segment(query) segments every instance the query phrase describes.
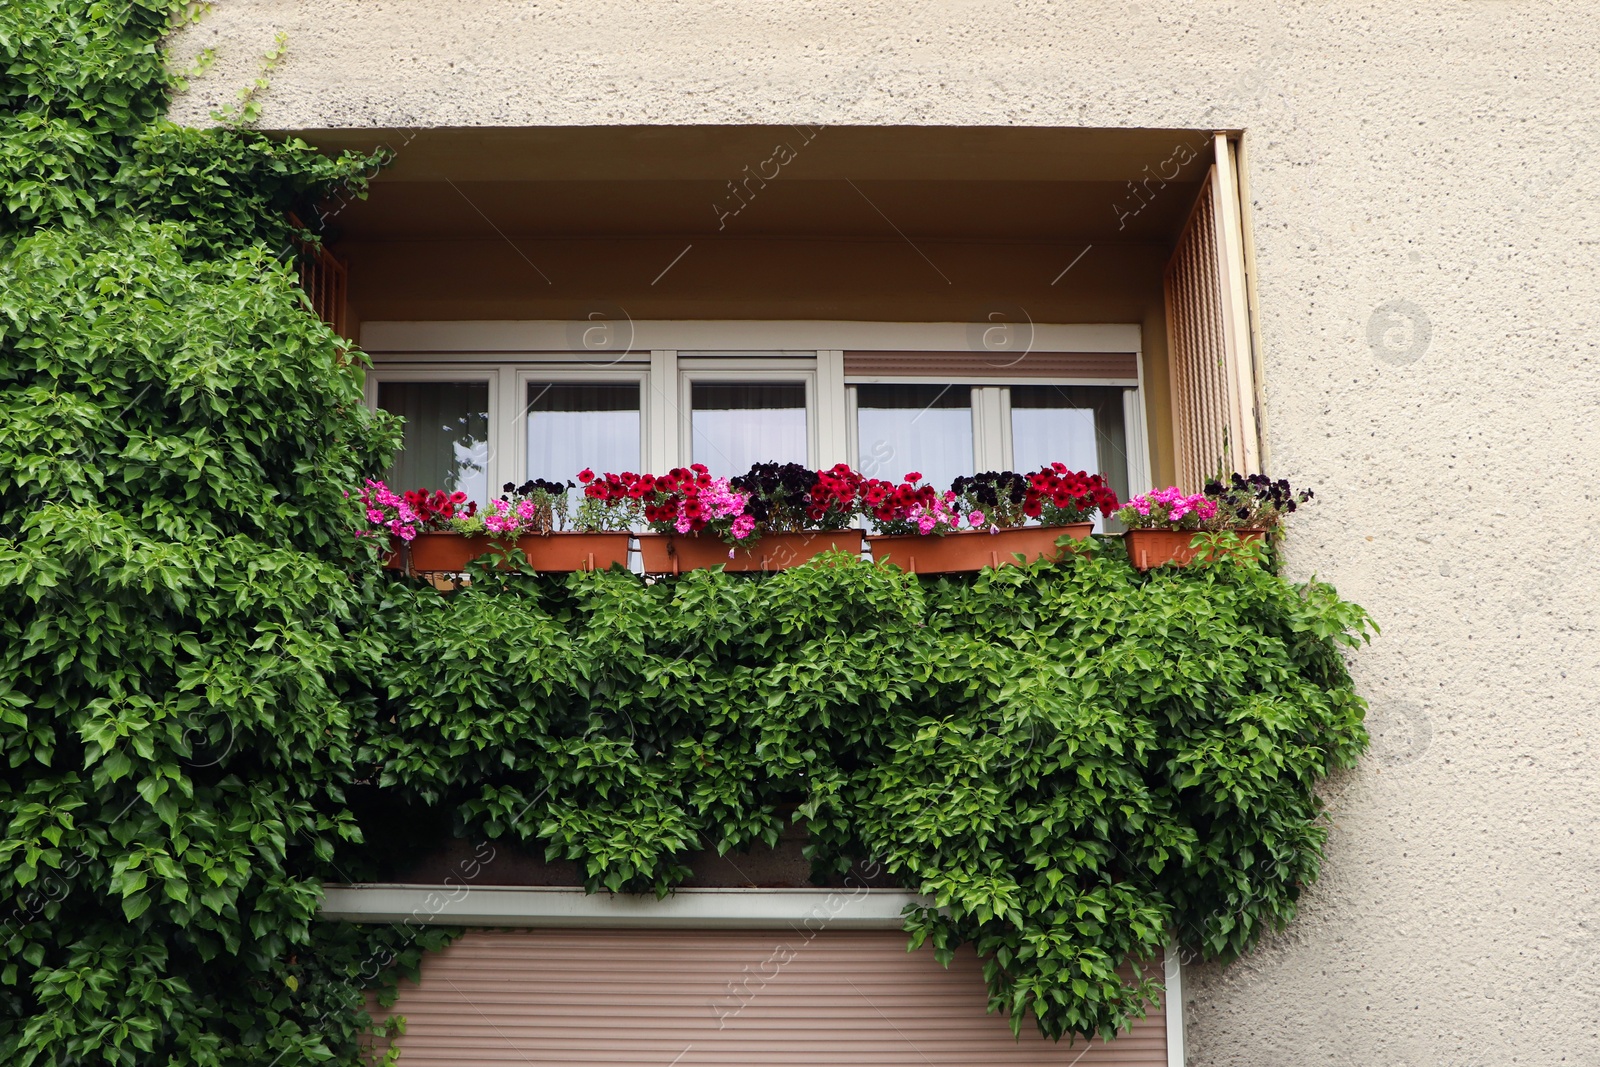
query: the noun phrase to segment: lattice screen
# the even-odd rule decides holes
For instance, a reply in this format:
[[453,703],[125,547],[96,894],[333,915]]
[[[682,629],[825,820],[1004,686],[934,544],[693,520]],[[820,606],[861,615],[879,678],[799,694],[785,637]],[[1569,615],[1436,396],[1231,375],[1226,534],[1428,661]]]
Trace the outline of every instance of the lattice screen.
[[1165,273],[1166,304],[1178,483],[1187,491],[1197,491],[1211,475],[1220,471],[1256,472],[1260,463],[1253,364],[1243,278],[1243,248],[1239,230],[1239,207],[1226,140],[1218,137],[1218,164],[1211,168]]

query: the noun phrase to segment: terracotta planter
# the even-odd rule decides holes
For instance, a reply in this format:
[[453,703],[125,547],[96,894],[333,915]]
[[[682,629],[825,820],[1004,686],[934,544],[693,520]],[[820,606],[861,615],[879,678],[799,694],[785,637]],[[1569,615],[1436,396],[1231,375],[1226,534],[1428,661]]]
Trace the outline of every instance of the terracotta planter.
[[602,570],[615,565],[627,568],[631,534],[624,532],[589,533],[575,532],[554,532],[547,535],[531,535],[518,538],[517,544],[535,571],[551,573]]
[[921,574],[969,572],[988,567],[1018,564],[1018,554],[1026,564],[1042,558],[1054,559],[1061,553],[1056,543],[1064,535],[1080,541],[1088,538],[1093,528],[1092,522],[1053,527],[1024,527],[993,532],[967,531],[943,535],[873,536],[868,538],[875,561],[891,563],[909,572]]
[[[1135,568],[1145,571],[1164,565],[1184,566],[1194,561],[1203,552],[1203,547],[1191,544],[1200,531],[1145,530],[1129,530],[1123,535],[1130,560]],[[1262,541],[1267,531],[1257,529],[1231,531],[1243,541]]]
[[462,572],[469,561],[497,548],[505,552],[505,542],[497,542],[486,535],[466,535],[449,532],[419,533],[407,546],[396,539],[392,540],[393,550],[383,565],[388,569],[405,570],[409,573],[428,572]]
[[[554,573],[608,568],[614,563],[627,567],[630,534],[558,532],[547,535],[520,536],[516,542],[535,571]],[[414,573],[444,572],[460,573],[468,562],[490,552],[506,555],[512,546],[487,535],[466,535],[448,532],[420,533],[409,545],[409,572]],[[391,554],[384,562],[386,569],[407,569],[407,550],[396,540]]]
[[731,546],[717,538],[686,535],[640,534],[639,539],[644,572],[652,574],[678,574],[688,570],[722,566],[729,572],[776,571],[803,564],[825,551],[839,550],[859,556],[863,548],[859,530],[834,531],[765,535],[748,548]]

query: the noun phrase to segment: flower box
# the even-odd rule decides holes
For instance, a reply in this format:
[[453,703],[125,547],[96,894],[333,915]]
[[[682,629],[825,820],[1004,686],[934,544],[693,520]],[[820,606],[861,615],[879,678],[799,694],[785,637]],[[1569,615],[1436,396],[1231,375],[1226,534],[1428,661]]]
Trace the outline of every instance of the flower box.
[[631,534],[625,532],[553,532],[546,534],[519,536],[517,543],[533,570],[547,573],[604,570],[614,566],[627,567]]
[[[627,567],[630,534],[626,533],[590,533],[560,532],[547,535],[526,535],[516,539],[515,546],[521,549],[534,570],[553,573],[609,568],[613,563]],[[384,564],[385,568],[416,573],[443,572],[456,574],[465,570],[467,563],[487,553],[508,554],[512,547],[503,539],[484,534],[469,535],[451,532],[424,532],[416,535],[408,546],[397,538],[392,540],[392,549]]]
[[421,532],[408,543],[398,538],[391,538],[391,554],[385,559],[384,568],[405,571],[409,573],[428,572],[462,572],[468,562],[491,551],[506,551],[505,544],[486,535],[467,535],[451,532]]
[[823,552],[837,550],[860,556],[862,549],[862,535],[858,530],[766,534],[747,547],[731,545],[715,537],[668,534],[639,534],[639,541],[644,572],[650,574],[678,574],[688,570],[722,566],[729,572],[776,571],[803,564]]
[[983,568],[1034,562],[1042,558],[1056,559],[1062,551],[1057,542],[1064,536],[1077,540],[1088,539],[1094,524],[1086,522],[1059,526],[1023,527],[990,531],[962,531],[942,535],[892,535],[872,536],[867,539],[875,561],[890,563],[912,573],[924,574],[972,572]]
[[[1147,571],[1164,565],[1185,566],[1194,561],[1206,548],[1205,543],[1195,544],[1196,538],[1218,535],[1194,530],[1166,530],[1140,529],[1127,531],[1123,536],[1130,560],[1138,570]],[[1258,542],[1265,537],[1267,531],[1258,529],[1231,530],[1241,541]]]

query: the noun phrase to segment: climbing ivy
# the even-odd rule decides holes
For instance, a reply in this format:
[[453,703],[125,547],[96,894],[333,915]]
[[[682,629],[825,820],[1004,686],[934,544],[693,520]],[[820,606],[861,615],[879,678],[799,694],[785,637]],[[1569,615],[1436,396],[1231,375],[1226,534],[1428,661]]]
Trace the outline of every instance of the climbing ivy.
[[929,941],[943,958],[968,942],[984,957],[993,1006],[1052,1035],[1114,1033],[1155,994],[1157,977],[1119,978],[1119,964],[1152,960],[1172,934],[1204,957],[1229,960],[1292,917],[1302,888],[1315,877],[1323,835],[1314,783],[1332,768],[1351,766],[1365,744],[1362,701],[1352,692],[1340,652],[1365,638],[1367,617],[1320,583],[1296,587],[1257,565],[1225,562],[1142,577],[1111,541],[1052,564],[987,571],[972,579],[930,581],[843,556],[759,579],[706,571],[646,584],[627,572],[487,579],[454,597],[428,587],[392,589],[365,634],[366,674],[376,681],[358,758],[386,807],[413,810],[412,826],[445,809],[458,836],[506,838],[578,864],[589,890],[666,893],[686,876],[689,852],[772,845],[789,818],[804,820],[816,873],[837,876],[867,858],[933,900],[908,919],[914,945]]
[[373,595],[346,534],[341,486],[381,467],[395,441],[392,426],[363,412],[358,365],[308,309],[285,253],[293,235],[284,215],[335,182],[358,194],[371,170],[360,157],[324,158],[303,144],[241,129],[185,130],[163,120],[169,83],[159,40],[178,8],[167,1],[12,0],[0,21],[0,1061],[9,1064],[213,1064],[352,1061],[364,1022],[362,985],[381,985],[445,935],[315,923],[319,876],[360,832],[341,801],[356,747],[344,655]]
[[1356,758],[1366,739],[1342,656],[1367,633],[1366,616],[1322,585],[1295,586],[1247,560],[1139,576],[1110,542],[1050,564],[935,582],[840,558],[769,577],[704,572],[650,583],[620,572],[554,578],[485,572],[462,594],[380,578],[371,549],[353,540],[343,488],[383,468],[398,439],[392,422],[361,405],[361,358],[311,314],[294,278],[289,209],[306,219],[329,188],[359,197],[374,163],[237,128],[182,130],[162,118],[174,80],[160,51],[163,32],[191,9],[165,0],[13,0],[0,24],[0,1062],[36,1065],[357,1063],[367,1027],[364,990],[389,986],[450,932],[315,921],[320,882],[358,876],[381,854],[412,846],[406,823],[516,842],[577,863],[590,890],[667,893],[685,877],[691,852],[769,845],[790,820],[804,820],[820,878],[868,858],[936,905],[908,916],[910,938],[944,955],[969,942],[984,956],[994,1006],[1053,1035],[1112,1032],[1153,993],[1150,974],[1125,982],[1114,969],[1147,961],[1171,933],[1206,958],[1230,959],[1291,917],[1323,841],[1314,782]]

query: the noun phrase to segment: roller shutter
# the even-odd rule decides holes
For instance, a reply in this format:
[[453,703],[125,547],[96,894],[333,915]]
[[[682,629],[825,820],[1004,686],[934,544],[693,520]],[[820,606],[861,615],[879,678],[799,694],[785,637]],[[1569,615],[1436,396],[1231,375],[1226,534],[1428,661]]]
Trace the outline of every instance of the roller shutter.
[[507,1064],[710,1065],[861,1065],[903,1067],[993,1064],[1168,1067],[1164,1018],[1159,1006],[1113,1043],[1044,1041],[1029,1022],[1017,1042],[1002,1015],[986,1013],[986,993],[979,962],[969,950],[944,969],[927,949],[908,954],[905,934],[895,931],[720,931],[546,929],[473,931],[423,963],[420,984],[405,983],[393,1010],[407,1019],[399,1045],[403,1067],[484,1067]]

